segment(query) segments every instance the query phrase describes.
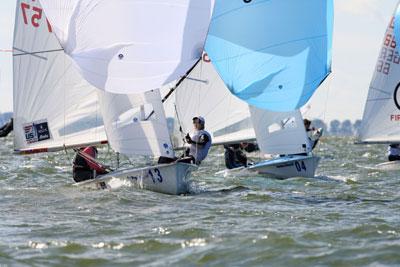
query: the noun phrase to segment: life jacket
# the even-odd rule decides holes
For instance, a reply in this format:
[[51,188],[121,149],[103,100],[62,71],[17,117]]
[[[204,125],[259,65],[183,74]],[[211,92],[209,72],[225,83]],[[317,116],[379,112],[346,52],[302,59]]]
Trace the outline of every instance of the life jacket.
[[191,144],[190,147],[189,154],[195,158],[196,165],[200,165],[201,163],[207,156],[212,143],[211,135],[206,131],[204,130],[199,130],[195,132],[194,132],[191,138],[194,142],[199,142],[202,135],[206,135],[208,137],[208,141],[205,145],[201,146],[197,144]]

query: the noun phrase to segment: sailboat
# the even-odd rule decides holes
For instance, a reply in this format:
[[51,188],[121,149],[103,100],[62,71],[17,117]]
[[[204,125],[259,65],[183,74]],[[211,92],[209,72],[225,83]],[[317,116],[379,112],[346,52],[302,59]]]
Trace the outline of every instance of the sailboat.
[[[99,18],[107,5],[104,1],[94,6],[90,6],[96,1],[65,1],[60,9],[60,1],[40,1],[49,20],[42,16],[42,7],[38,2],[30,3],[20,0],[17,5],[16,27],[14,45],[14,109],[16,113],[18,133],[15,140],[15,145],[17,153],[30,153],[47,152],[108,142],[115,151],[129,156],[136,155],[174,157],[160,94],[158,88],[164,84],[183,76],[182,72],[192,64],[198,47],[204,42],[212,10],[211,1],[207,5],[199,3],[195,5],[190,1],[180,5],[177,12],[174,4],[164,6],[179,13],[181,25],[177,27],[175,37],[192,30],[193,25],[199,26],[198,33],[191,35],[191,42],[185,41],[181,50],[173,51],[166,49],[156,56],[148,52],[142,55],[144,47],[161,45],[152,37],[141,44],[132,39],[130,44],[115,35],[120,44],[111,48],[105,46],[109,36],[101,40],[95,35],[85,36],[85,30],[94,26],[93,16]],[[94,188],[110,188],[113,178],[125,178],[142,188],[169,194],[180,194],[189,192],[187,177],[198,166],[191,164],[173,162],[175,163],[153,165],[141,168],[129,168],[112,172],[77,184],[78,186]],[[116,12],[127,8],[124,4],[137,4],[133,10],[154,7],[156,1],[133,3],[121,1]],[[150,64],[150,73],[144,69],[137,71],[148,63],[142,61],[146,56],[155,63]],[[194,15],[188,21],[181,17],[187,13]],[[131,66],[136,75],[131,76],[129,71],[123,71]],[[149,78],[159,75],[156,83]],[[132,85],[132,90],[125,89]],[[127,39],[137,36],[134,34]],[[164,64],[159,60],[166,60]]]
[[[209,60],[214,66],[225,86],[213,84],[203,92],[204,99],[213,99],[199,104],[203,110],[209,108],[213,121],[218,118],[221,128],[235,132],[230,134],[231,139],[226,138],[220,144],[246,141],[255,138],[259,144],[263,153],[279,155],[274,159],[260,162],[246,169],[269,175],[284,178],[301,176],[313,177],[320,158],[311,155],[312,147],[306,133],[302,118],[298,109],[306,103],[331,72],[331,54],[333,23],[333,0],[315,0],[304,2],[292,0],[278,1],[234,1],[222,0],[216,2],[205,49]],[[212,90],[225,90],[227,87],[232,95],[247,103],[250,116],[242,120],[250,119],[251,124],[240,125],[244,129],[238,129],[236,122],[230,122],[225,113],[214,106],[216,93]],[[186,80],[201,81],[205,78],[200,75]],[[254,126],[254,132],[248,131],[249,125]],[[198,107],[192,101],[190,107]],[[180,118],[185,113],[187,109],[179,114]],[[245,131],[248,135],[244,135],[239,131]],[[185,103],[178,100],[178,105]]]
[[[396,21],[400,20],[397,16],[392,18],[386,30],[382,46],[369,89],[368,97],[366,102],[361,126],[357,138],[356,144],[395,144],[400,143],[400,132],[398,124],[400,120],[400,81],[399,77],[400,71],[400,57],[397,43],[395,37]],[[398,165],[397,161],[380,164],[381,168],[391,168],[391,165]]]

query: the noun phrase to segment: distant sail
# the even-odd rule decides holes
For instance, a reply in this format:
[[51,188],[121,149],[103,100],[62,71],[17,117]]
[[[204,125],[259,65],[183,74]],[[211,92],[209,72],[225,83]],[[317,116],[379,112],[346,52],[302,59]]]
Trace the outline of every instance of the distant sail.
[[116,0],[109,1],[99,0],[40,0],[56,35],[65,51],[75,62],[84,78],[96,87],[109,92],[125,94],[139,93],[158,88],[183,76],[197,61],[201,57],[214,5],[214,0],[152,0],[138,1]]
[[108,140],[113,150],[128,156],[138,155],[174,157],[174,152],[171,142],[164,110],[159,90],[153,90],[142,94],[130,95],[115,94],[99,91],[100,102],[104,119],[104,123],[107,134]]
[[36,1],[17,1],[13,50],[14,86],[14,146],[16,151],[20,153],[30,153],[62,150],[67,147],[82,146],[90,144],[99,144],[107,141],[97,95],[97,89],[87,83],[75,69],[71,60],[64,53],[50,25],[42,14],[40,3]]
[[[201,116],[205,118],[206,122],[206,128],[212,136],[213,144],[217,144],[236,143],[249,140],[255,140],[255,135],[251,121],[249,109],[247,104],[231,94],[215,70],[212,63],[208,59],[206,53],[203,58],[176,90],[176,97],[175,102],[178,122],[185,134],[193,130],[193,125],[192,118],[196,116]],[[179,148],[183,145],[181,133],[176,133],[174,145]]]
[[367,143],[400,143],[400,64],[400,55],[397,49],[398,45],[394,38],[395,18],[392,19],[386,31],[383,43],[372,80],[370,86],[368,96],[360,129],[358,138],[360,142]]
[[231,92],[248,103],[259,108],[277,111],[289,111],[297,109],[306,103],[331,71],[331,54],[333,23],[333,0],[236,0],[220,0],[215,3],[214,12],[205,49],[220,75]]

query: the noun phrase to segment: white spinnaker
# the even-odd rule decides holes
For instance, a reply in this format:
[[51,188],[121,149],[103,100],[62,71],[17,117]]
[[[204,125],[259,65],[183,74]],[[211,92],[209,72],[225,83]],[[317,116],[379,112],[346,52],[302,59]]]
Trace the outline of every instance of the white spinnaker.
[[394,40],[393,25],[394,17],[388,26],[376,67],[370,86],[361,126],[358,137],[359,141],[367,143],[400,143],[400,64],[400,56]]
[[250,106],[251,116],[257,138],[257,142],[262,152],[268,154],[294,154],[310,152],[311,150],[311,145],[306,133],[301,113],[297,110],[292,112],[274,112],[260,109]]
[[110,1],[98,0],[40,0],[59,40],[66,53],[72,57],[77,64],[84,78],[96,87],[109,92],[125,94],[138,93],[159,88],[164,85],[183,76],[196,62],[201,56],[209,26],[215,0],[114,0]]
[[113,94],[106,92],[99,92],[99,94],[105,126],[109,143],[114,150],[128,156],[139,155],[156,156],[175,157],[171,143],[163,106],[159,90],[155,90],[140,94],[130,95]]
[[17,4],[15,24],[13,65],[14,71],[14,142],[15,150],[20,153],[29,152],[40,152],[61,150],[66,147],[105,142],[106,138],[99,106],[96,89],[87,83],[73,67],[72,62],[64,53],[44,16],[36,16],[42,12],[38,1],[19,0]]
[[[176,90],[176,97],[175,101],[178,123],[181,126],[184,133],[190,132],[193,128],[192,118],[198,116],[204,117],[206,122],[206,129],[212,136],[213,144],[237,143],[243,141],[255,140],[255,134],[251,122],[248,105],[231,94],[215,70],[211,62],[208,60],[205,54],[203,58]],[[174,141],[178,141],[174,145],[178,147],[182,147],[181,136]]]

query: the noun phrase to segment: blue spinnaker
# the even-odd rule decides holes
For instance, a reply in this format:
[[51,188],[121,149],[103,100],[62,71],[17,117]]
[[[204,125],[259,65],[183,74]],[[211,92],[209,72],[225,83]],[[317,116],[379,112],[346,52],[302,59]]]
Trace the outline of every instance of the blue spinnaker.
[[333,24],[333,0],[218,0],[215,4],[213,17],[210,27],[205,49],[222,79],[233,94],[250,104],[257,107],[274,111],[291,111],[303,106],[311,97],[318,87],[330,73]]

